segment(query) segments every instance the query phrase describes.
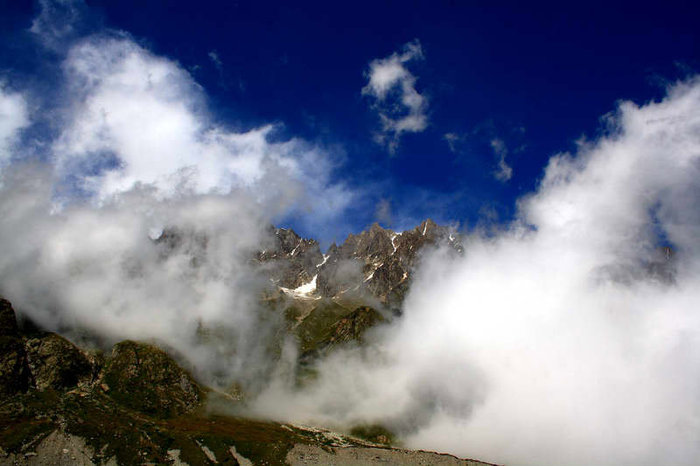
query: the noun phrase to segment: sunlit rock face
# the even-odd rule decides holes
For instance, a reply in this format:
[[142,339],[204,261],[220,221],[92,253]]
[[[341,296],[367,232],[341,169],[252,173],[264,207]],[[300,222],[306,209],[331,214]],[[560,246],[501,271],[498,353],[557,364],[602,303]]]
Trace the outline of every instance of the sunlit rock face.
[[272,246],[258,253],[256,258],[272,282],[285,289],[296,290],[313,282],[313,287],[303,291],[316,297],[333,298],[366,296],[389,307],[397,307],[401,302],[410,282],[411,275],[425,247],[447,247],[459,254],[463,250],[460,237],[453,228],[438,225],[429,218],[415,228],[401,232],[385,229],[375,223],[369,229],[357,234],[350,234],[341,245],[332,244],[323,255],[316,240],[302,238],[290,229],[271,229]]

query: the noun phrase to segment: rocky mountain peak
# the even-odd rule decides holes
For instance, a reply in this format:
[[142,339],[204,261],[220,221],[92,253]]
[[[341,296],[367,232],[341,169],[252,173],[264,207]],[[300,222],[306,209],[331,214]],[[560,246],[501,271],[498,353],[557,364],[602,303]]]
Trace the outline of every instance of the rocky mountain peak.
[[[461,254],[462,248],[459,236],[453,228],[441,226],[429,219],[413,229],[399,232],[384,228],[376,222],[370,228],[357,234],[349,234],[345,241],[339,246],[334,243],[329,247],[325,255],[321,254],[317,242],[296,236],[289,242],[287,253],[279,253],[280,248],[265,251],[259,257],[262,262],[276,261],[276,274],[272,279],[286,292],[296,298],[305,299],[338,298],[346,294],[363,295],[392,307],[399,304],[405,292],[412,272],[424,247],[447,246]],[[289,235],[288,230],[282,235]]]
[[293,229],[271,227],[269,231],[270,240],[267,248],[257,254],[257,260],[261,265],[263,270],[276,285],[288,289],[294,289],[312,280],[316,273],[317,266],[324,260],[317,240],[301,238]]

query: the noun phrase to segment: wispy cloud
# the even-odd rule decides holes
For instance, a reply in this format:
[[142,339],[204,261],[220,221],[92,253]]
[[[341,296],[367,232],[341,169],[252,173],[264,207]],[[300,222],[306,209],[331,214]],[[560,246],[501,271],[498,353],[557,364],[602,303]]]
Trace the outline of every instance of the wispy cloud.
[[[497,129],[496,125],[492,120],[488,120],[467,132],[448,132],[443,135],[443,139],[452,153],[460,157],[466,154],[476,157],[483,157],[485,150],[489,150],[495,157],[495,168],[489,171],[495,179],[504,183],[509,181],[513,175],[513,169],[508,160],[508,155],[517,154],[523,151],[525,147],[523,140],[525,128],[521,126],[512,127],[505,129],[501,128]],[[491,162],[481,161],[481,163],[491,166]]]
[[498,138],[493,138],[490,143],[492,149],[497,158],[497,167],[494,173],[496,179],[503,182],[507,182],[512,177],[513,171],[511,166],[506,161],[506,157],[508,153],[508,150],[504,141]]
[[34,33],[39,39],[43,45],[51,49],[56,49],[64,46],[66,40],[70,38],[76,34],[76,29],[79,25],[85,5],[84,0],[39,0],[39,13],[34,19],[30,28],[30,32]]
[[406,66],[409,62],[424,59],[422,48],[418,39],[404,45],[401,53],[397,52],[386,58],[371,60],[367,74],[368,83],[362,90],[362,94],[374,98],[372,106],[378,113],[382,127],[376,138],[378,142],[386,146],[390,153],[394,153],[398,147],[402,133],[410,132],[421,132],[428,126],[427,112],[428,100],[416,90],[416,77],[410,72]]
[[464,136],[454,132],[444,133],[443,137],[452,153],[458,153],[459,151],[458,144],[463,140]]
[[0,81],[0,174],[3,167],[9,163],[12,156],[12,150],[17,141],[19,131],[29,124],[29,119],[27,103],[24,95],[6,88],[5,84]]
[[210,59],[216,68],[217,70],[221,71],[223,68],[223,63],[220,58],[218,53],[214,50],[213,50],[208,53],[209,60]]

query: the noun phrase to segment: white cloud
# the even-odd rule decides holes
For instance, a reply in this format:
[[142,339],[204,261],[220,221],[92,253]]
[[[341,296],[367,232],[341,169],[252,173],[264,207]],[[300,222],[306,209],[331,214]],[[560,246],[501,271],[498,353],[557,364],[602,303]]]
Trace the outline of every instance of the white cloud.
[[443,134],[443,138],[446,142],[451,152],[456,153],[459,151],[457,146],[460,141],[464,138],[456,133],[451,132]]
[[13,92],[6,88],[4,84],[0,81],[0,174],[3,167],[9,163],[12,156],[12,150],[16,143],[19,130],[29,125],[29,116],[25,97],[21,93]]
[[[357,192],[332,180],[337,161],[333,152],[298,139],[270,143],[269,136],[275,127],[269,125],[237,132],[212,118],[202,89],[177,62],[153,54],[122,33],[107,32],[69,44],[62,66],[64,82],[53,83],[61,95],[60,108],[40,108],[36,111],[52,115],[53,132],[40,135],[48,153],[47,162],[30,162],[24,156],[28,151],[11,143],[18,130],[29,124],[24,97],[4,90],[0,93],[0,149],[7,164],[0,188],[0,292],[38,322],[54,330],[87,329],[107,339],[158,339],[184,353],[204,376],[259,384],[272,361],[264,357],[270,343],[265,333],[275,330],[275,318],[259,314],[259,294],[265,285],[249,264],[255,250],[266,245],[268,225],[291,215],[316,228],[341,220]],[[152,242],[163,228],[177,228],[182,239],[171,247]],[[220,345],[206,345],[199,332],[201,323],[225,335]]]
[[208,53],[209,60],[210,59],[218,71],[221,71],[223,67],[223,63],[220,58],[218,54],[215,50],[213,50]]
[[427,99],[416,90],[416,78],[406,67],[407,63],[424,58],[419,40],[415,40],[406,44],[401,53],[395,53],[386,58],[372,60],[369,65],[368,78],[368,83],[362,90],[362,94],[375,98],[373,106],[378,113],[382,124],[382,129],[377,138],[379,142],[386,145],[389,151],[393,153],[397,149],[401,135],[406,132],[421,132],[428,126],[427,110],[428,104]]
[[[371,336],[374,350],[340,352],[321,366],[316,385],[287,397],[283,388],[275,387],[260,399],[260,411],[270,409],[296,420],[320,419],[331,425],[378,421],[402,433],[408,446],[449,452],[503,464],[693,465],[700,455],[697,438],[700,427],[700,210],[700,78],[673,86],[664,100],[640,106],[623,102],[614,118],[614,132],[595,142],[580,146],[576,155],[560,154],[551,159],[538,190],[520,201],[518,218],[508,229],[485,236],[474,235],[465,242],[465,257],[454,259],[438,252],[425,262],[413,285],[400,322]],[[669,241],[676,253],[668,277],[652,273],[650,264],[663,260],[657,246]]]
[[508,181],[512,176],[512,167],[506,162],[506,158],[508,151],[505,142],[501,139],[497,138],[493,138],[490,143],[492,149],[497,157],[497,170],[494,171],[494,175],[497,180],[504,182]]
[[30,31],[36,35],[46,47],[53,49],[57,49],[61,47],[65,44],[65,40],[70,38],[75,35],[77,26],[81,18],[81,13],[85,5],[83,0],[39,0],[39,13],[33,21]]
[[[334,214],[325,207],[331,203],[336,211],[342,210],[353,195],[340,185],[330,185],[330,175],[333,165],[330,155],[300,140],[270,143],[268,137],[274,126],[265,126],[245,132],[233,132],[214,122],[207,113],[202,91],[189,74],[175,62],[153,55],[126,37],[90,37],[76,45],[69,52],[64,65],[73,104],[60,136],[54,144],[54,157],[59,173],[64,177],[78,177],[83,183],[81,188],[93,193],[102,200],[140,185],[148,185],[157,189],[159,196],[171,197],[185,190],[200,194],[211,193],[225,194],[234,189],[250,189],[260,199],[265,198],[271,212],[282,213],[297,204],[305,210],[318,208],[323,217]],[[275,177],[275,183],[269,183],[269,177]]]

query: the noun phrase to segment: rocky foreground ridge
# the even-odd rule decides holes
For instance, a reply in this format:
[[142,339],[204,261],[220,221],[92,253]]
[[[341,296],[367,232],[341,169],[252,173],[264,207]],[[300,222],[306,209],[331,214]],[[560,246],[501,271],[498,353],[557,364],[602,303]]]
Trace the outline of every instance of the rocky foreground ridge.
[[[373,464],[396,465],[483,465],[487,463],[430,452],[405,450],[325,430],[214,414],[209,408],[212,399],[217,403],[234,402],[225,395],[200,384],[164,351],[156,346],[126,340],[115,345],[109,354],[83,350],[58,334],[18,326],[13,308],[9,302],[0,298],[0,465],[124,465],[147,464],[199,465],[212,464],[250,465],[352,465]],[[354,330],[345,320],[340,335]]]

